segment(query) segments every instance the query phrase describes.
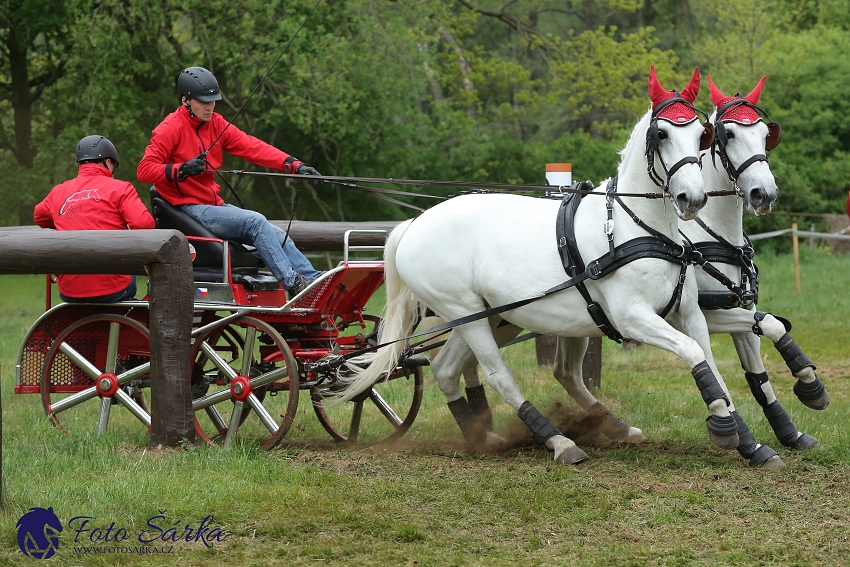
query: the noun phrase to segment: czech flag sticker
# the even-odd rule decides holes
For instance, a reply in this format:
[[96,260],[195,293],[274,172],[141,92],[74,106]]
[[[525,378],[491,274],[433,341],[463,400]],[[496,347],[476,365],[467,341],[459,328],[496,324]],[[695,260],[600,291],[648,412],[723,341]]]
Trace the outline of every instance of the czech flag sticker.
[[197,288],[197,290],[196,295],[200,297],[208,296],[208,289],[206,288]]

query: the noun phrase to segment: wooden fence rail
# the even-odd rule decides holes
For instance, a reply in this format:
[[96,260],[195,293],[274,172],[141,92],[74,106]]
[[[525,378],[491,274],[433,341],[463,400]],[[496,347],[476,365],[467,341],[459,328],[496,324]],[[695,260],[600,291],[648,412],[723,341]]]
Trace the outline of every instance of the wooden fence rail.
[[26,227],[0,228],[0,274],[125,274],[146,275],[150,278],[151,420],[150,446],[178,446],[183,440],[194,442],[195,435],[190,384],[190,346],[194,289],[188,242],[183,234],[174,230],[104,231],[85,231],[63,232]]

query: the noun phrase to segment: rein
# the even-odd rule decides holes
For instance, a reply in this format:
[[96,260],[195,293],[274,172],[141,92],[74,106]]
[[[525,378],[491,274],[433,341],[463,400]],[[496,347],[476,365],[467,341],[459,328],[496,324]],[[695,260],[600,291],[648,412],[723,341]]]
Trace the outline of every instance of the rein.
[[[623,195],[616,195],[618,176],[614,176],[606,189],[608,216],[606,227],[609,243],[609,253],[594,261],[578,274],[577,264],[564,266],[570,279],[535,296],[488,309],[446,322],[406,337],[371,346],[331,358],[304,365],[305,371],[329,371],[337,369],[348,360],[386,346],[430,334],[435,334],[435,338],[450,331],[455,327],[503,313],[526,305],[553,294],[576,286],[588,303],[588,311],[601,330],[611,339],[620,342],[624,339],[608,320],[599,304],[592,301],[583,282],[589,279],[596,280],[633,261],[644,258],[657,258],[680,264],[682,268],[672,298],[662,311],[661,316],[665,317],[674,306],[678,310],[688,264],[688,249],[646,224],[629,208],[621,201]],[[636,223],[652,236],[633,239],[617,247],[613,243],[613,204],[615,200]],[[559,210],[557,225],[559,253],[568,241],[561,231],[564,224],[562,212],[565,208],[565,204],[572,200],[572,194],[588,195],[594,192],[577,189],[568,191]],[[413,345],[401,353],[401,360],[428,349],[417,349],[418,345]],[[573,186],[586,186],[584,181]],[[574,230],[570,235],[574,241]]]
[[[341,176],[310,175],[238,170],[216,170],[220,173],[225,173],[263,177],[277,177],[327,182],[345,187],[349,189],[373,193],[383,193],[443,200],[447,197],[361,186],[360,183],[368,183],[398,185],[409,185],[464,188],[470,190],[488,190],[526,192],[545,192],[549,194],[573,194],[605,196],[602,192],[576,188],[577,183],[572,186],[561,186],[509,184],[482,182],[472,182],[386,178],[349,177]],[[667,196],[660,193],[620,193],[621,197],[653,199],[661,199]],[[708,197],[732,196],[736,194],[734,190],[705,192]],[[410,205],[397,200],[396,204]]]

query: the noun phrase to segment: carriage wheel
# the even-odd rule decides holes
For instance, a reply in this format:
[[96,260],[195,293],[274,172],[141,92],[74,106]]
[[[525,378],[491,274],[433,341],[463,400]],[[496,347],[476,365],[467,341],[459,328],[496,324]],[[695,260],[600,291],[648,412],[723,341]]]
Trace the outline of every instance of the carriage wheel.
[[286,342],[273,327],[263,321],[248,317],[242,317],[210,329],[195,339],[192,355],[193,364],[192,387],[197,434],[203,440],[209,443],[220,439],[225,447],[230,446],[238,433],[240,437],[258,442],[264,450],[274,447],[287,432],[296,414],[299,390],[298,366]]
[[322,401],[332,391],[332,387],[315,387],[310,390],[315,412],[323,427],[335,440],[343,442],[379,443],[393,441],[403,436],[412,424],[418,413],[423,396],[423,373],[420,367],[409,369],[397,368],[389,378],[380,380],[367,390],[349,402],[334,407],[324,407]]
[[150,337],[148,329],[139,322],[124,316],[112,314],[95,314],[76,321],[58,335],[48,351],[43,364],[40,385],[42,403],[51,423],[67,434],[70,428],[80,430],[96,425],[97,434],[105,432],[111,419],[115,422],[123,420],[124,416],[113,416],[112,406],[125,408],[148,429],[152,423],[141,389],[150,385]]

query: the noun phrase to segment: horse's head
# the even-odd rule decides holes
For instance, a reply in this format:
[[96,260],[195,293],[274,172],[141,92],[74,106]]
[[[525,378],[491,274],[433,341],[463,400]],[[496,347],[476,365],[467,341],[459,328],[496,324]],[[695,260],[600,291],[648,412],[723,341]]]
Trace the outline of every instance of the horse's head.
[[713,162],[718,155],[730,179],[744,199],[748,210],[757,215],[769,213],[778,195],[778,188],[769,167],[766,152],[777,146],[781,138],[781,129],[778,123],[772,122],[757,104],[764,85],[764,76],[751,93],[742,98],[739,92],[731,97],[724,94],[716,87],[709,74],[710,96],[716,109],[713,120],[717,135],[711,148]]
[[[688,84],[682,92],[665,90],[658,80],[652,66],[649,78],[649,93],[652,104],[648,117],[649,122],[647,130],[645,151],[649,176],[672,200],[677,215],[684,220],[692,220],[707,201],[704,185],[700,171],[701,166],[699,155],[700,150],[709,148],[713,140],[713,126],[707,122],[701,124],[697,117],[698,110],[692,105],[699,91],[700,80],[697,68]],[[658,172],[656,158],[663,173]]]

